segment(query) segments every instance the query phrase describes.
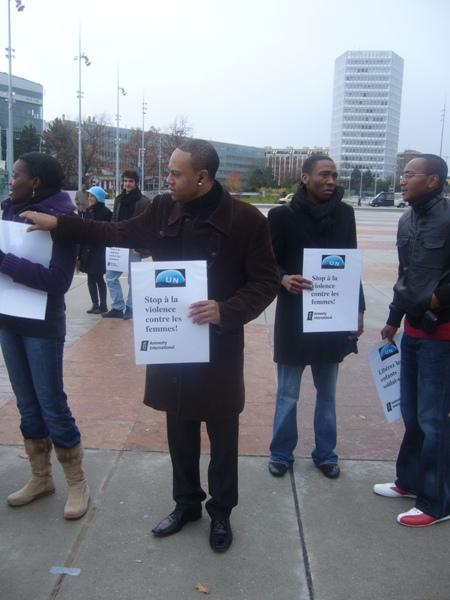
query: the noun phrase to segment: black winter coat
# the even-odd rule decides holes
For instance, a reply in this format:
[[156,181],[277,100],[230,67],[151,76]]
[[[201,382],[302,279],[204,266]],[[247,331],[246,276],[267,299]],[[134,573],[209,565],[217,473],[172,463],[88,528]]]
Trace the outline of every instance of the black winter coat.
[[[104,274],[106,271],[105,250],[105,246],[90,245],[82,245],[79,250],[79,267],[80,271],[91,275]],[[96,221],[111,221],[112,213],[103,203],[98,202],[88,208],[85,214],[85,219],[90,219]]]
[[[357,244],[355,219],[353,208],[342,202],[343,190],[338,187],[335,193],[336,206],[330,217],[330,226],[325,233],[320,231],[320,226],[298,200],[304,198],[305,190],[301,188],[290,204],[270,209],[268,217],[273,246],[281,276],[285,275],[302,274],[303,266],[303,248],[356,248]],[[292,365],[335,362],[341,362],[346,355],[352,352],[358,353],[356,341],[348,339],[349,332],[303,333],[302,312],[302,294],[294,295],[281,286],[278,294],[274,334],[274,362]],[[359,308],[362,313],[365,309],[363,292],[361,287]]]

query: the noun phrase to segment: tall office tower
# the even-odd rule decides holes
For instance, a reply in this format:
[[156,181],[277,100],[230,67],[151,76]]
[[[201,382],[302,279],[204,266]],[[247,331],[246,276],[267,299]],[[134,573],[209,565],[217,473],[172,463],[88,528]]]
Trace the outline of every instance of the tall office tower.
[[403,70],[403,59],[392,51],[348,51],[336,59],[335,68],[330,156],[335,160],[341,178],[348,180],[353,169],[357,167],[363,171],[368,170],[380,178],[392,177],[395,172],[398,146]]

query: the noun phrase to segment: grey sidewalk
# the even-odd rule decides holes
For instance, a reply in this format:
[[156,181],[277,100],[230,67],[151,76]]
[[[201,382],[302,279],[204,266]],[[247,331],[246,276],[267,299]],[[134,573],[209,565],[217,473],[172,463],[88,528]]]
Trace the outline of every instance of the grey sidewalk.
[[[307,460],[298,460],[292,475],[279,480],[268,475],[265,458],[240,457],[240,505],[231,515],[235,541],[228,553],[216,556],[208,547],[209,518],[188,525],[176,536],[159,540],[150,533],[151,528],[171,507],[170,459],[166,454],[107,451],[87,451],[86,468],[92,490],[93,501],[86,517],[76,522],[63,521],[62,514],[65,497],[65,486],[60,469],[56,465],[57,493],[26,507],[13,509],[0,502],[1,541],[0,596],[2,600],[193,600],[203,596],[194,588],[198,582],[209,589],[209,597],[219,600],[401,600],[447,600],[450,596],[450,535],[445,523],[431,529],[413,530],[395,525],[395,514],[411,505],[411,501],[378,498],[371,491],[372,482],[388,480],[392,476],[393,464],[374,461],[342,461],[342,477],[335,481],[326,480]],[[28,469],[18,446],[0,446],[0,495],[3,499],[25,479]],[[59,576],[48,573],[52,565],[81,568],[79,576]],[[202,474],[206,477],[206,461],[202,461]]]
[[[212,554],[208,544],[209,518],[187,525],[180,533],[168,539],[157,539],[150,533],[152,526],[172,509],[170,459],[166,453],[99,449],[86,451],[85,465],[92,491],[92,502],[88,514],[78,522],[66,522],[62,517],[66,488],[59,465],[55,464],[57,494],[16,510],[7,506],[4,498],[27,480],[28,468],[21,446],[0,444],[0,600],[193,600],[203,597],[194,587],[198,582],[209,588],[209,598],[222,600],[450,600],[450,524],[444,523],[420,530],[401,527],[395,521],[396,514],[412,507],[412,501],[383,499],[372,494],[373,483],[393,480],[394,463],[380,460],[354,460],[376,439],[378,448],[398,447],[398,430],[382,422],[377,429],[356,394],[355,405],[342,414],[339,444],[352,449],[351,460],[341,460],[342,476],[334,482],[324,478],[305,458],[297,458],[292,476],[278,480],[268,475],[265,456],[240,456],[240,502],[231,519],[235,537],[231,550],[224,555]],[[373,335],[383,322],[391,293],[385,271],[392,263],[392,257],[378,247],[365,252],[365,261],[370,271],[365,286],[368,307],[365,336]],[[84,312],[89,305],[85,278],[76,277],[67,299],[69,320],[68,345],[84,337],[100,319]],[[348,360],[340,378],[347,397],[354,387],[365,390],[358,356]],[[313,416],[305,410],[308,398],[302,399],[302,445],[309,432]],[[58,576],[48,572],[52,566],[80,567],[80,576]],[[0,359],[0,404],[12,398]],[[273,307],[257,321],[262,325],[273,322]],[[112,349],[106,343],[97,356],[99,361]],[[207,457],[202,457],[202,482],[206,480]],[[252,409],[248,404],[243,421]],[[365,431],[359,439],[355,431]],[[103,401],[112,403],[107,394]],[[380,238],[378,229],[372,237]],[[309,445],[302,456],[308,456]]]

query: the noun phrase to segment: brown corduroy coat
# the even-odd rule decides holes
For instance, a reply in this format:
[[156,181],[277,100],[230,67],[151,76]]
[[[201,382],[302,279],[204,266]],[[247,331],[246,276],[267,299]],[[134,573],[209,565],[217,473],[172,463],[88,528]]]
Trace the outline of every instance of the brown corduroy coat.
[[254,207],[232,198],[223,188],[218,208],[204,222],[191,218],[180,203],[167,194],[156,197],[144,213],[132,219],[118,223],[86,222],[72,218],[59,218],[56,239],[72,240],[82,243],[96,242],[108,246],[150,248],[153,260],[206,260],[208,272],[208,298],[219,302],[221,327],[210,326],[210,362],[198,364],[147,365],[144,403],[158,410],[166,411],[185,419],[202,420],[221,419],[233,416],[241,412],[244,406],[244,385],[243,370],[244,348],[244,324],[257,317],[276,296],[279,286],[279,276],[271,244],[266,218]]

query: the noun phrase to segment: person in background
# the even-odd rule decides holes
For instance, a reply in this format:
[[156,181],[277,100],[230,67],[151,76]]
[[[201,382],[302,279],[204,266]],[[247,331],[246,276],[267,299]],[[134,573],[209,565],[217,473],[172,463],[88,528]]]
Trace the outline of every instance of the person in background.
[[[138,186],[139,182],[139,176],[136,170],[128,169],[123,172],[122,177],[122,191],[116,198],[114,203],[112,221],[118,222],[132,218],[142,213],[150,205],[150,200],[142,194]],[[106,275],[106,280],[112,301],[111,309],[107,312],[101,315],[105,318],[122,318],[127,320],[132,318],[131,270],[129,267],[128,276],[128,295],[125,302],[123,292],[120,282],[121,272],[117,271],[107,270]],[[129,262],[139,262],[144,257],[149,256],[149,252],[144,249],[130,249]]]
[[400,405],[405,431],[396,462],[396,478],[394,482],[375,484],[373,490],[376,494],[391,498],[415,498],[415,506],[408,511],[398,514],[397,523],[411,527],[423,527],[450,519],[450,201],[442,196],[448,173],[447,163],[440,157],[432,154],[423,154],[407,163],[400,178],[403,198],[411,207],[399,218],[397,240],[399,263],[398,276],[387,322],[381,333],[382,338],[391,343],[404,316],[404,331],[401,343],[400,390]]
[[[106,271],[105,254],[105,246],[89,245],[81,245],[79,252],[79,270],[87,274],[87,282],[92,305],[86,312],[90,314],[99,314],[107,312],[107,288],[103,277]],[[89,196],[89,207],[86,211],[85,218],[97,221],[110,221],[113,213],[105,206],[106,194],[103,188],[99,186],[93,186],[88,190]]]
[[83,182],[81,189],[76,192],[75,197],[75,203],[77,210],[79,216],[84,217],[85,213],[89,206],[89,194],[85,187],[87,187]]
[[[31,469],[31,478],[24,487],[8,496],[8,505],[15,507],[26,505],[40,497],[55,493],[55,488],[52,476],[50,457],[53,445],[57,457],[63,468],[69,489],[63,516],[67,519],[81,518],[88,510],[89,488],[82,467],[83,452],[79,430],[69,408],[63,385],[63,353],[66,327],[64,293],[69,290],[74,272],[77,250],[75,243],[54,242],[49,267],[0,250],[0,272],[15,282],[48,293],[45,318],[41,320],[0,314],[0,344],[20,415],[20,426]],[[20,212],[27,209],[53,215],[73,215],[74,207],[69,195],[61,190],[63,179],[62,169],[56,158],[33,151],[20,156],[13,166],[10,198],[2,202],[3,220],[23,222]]]

